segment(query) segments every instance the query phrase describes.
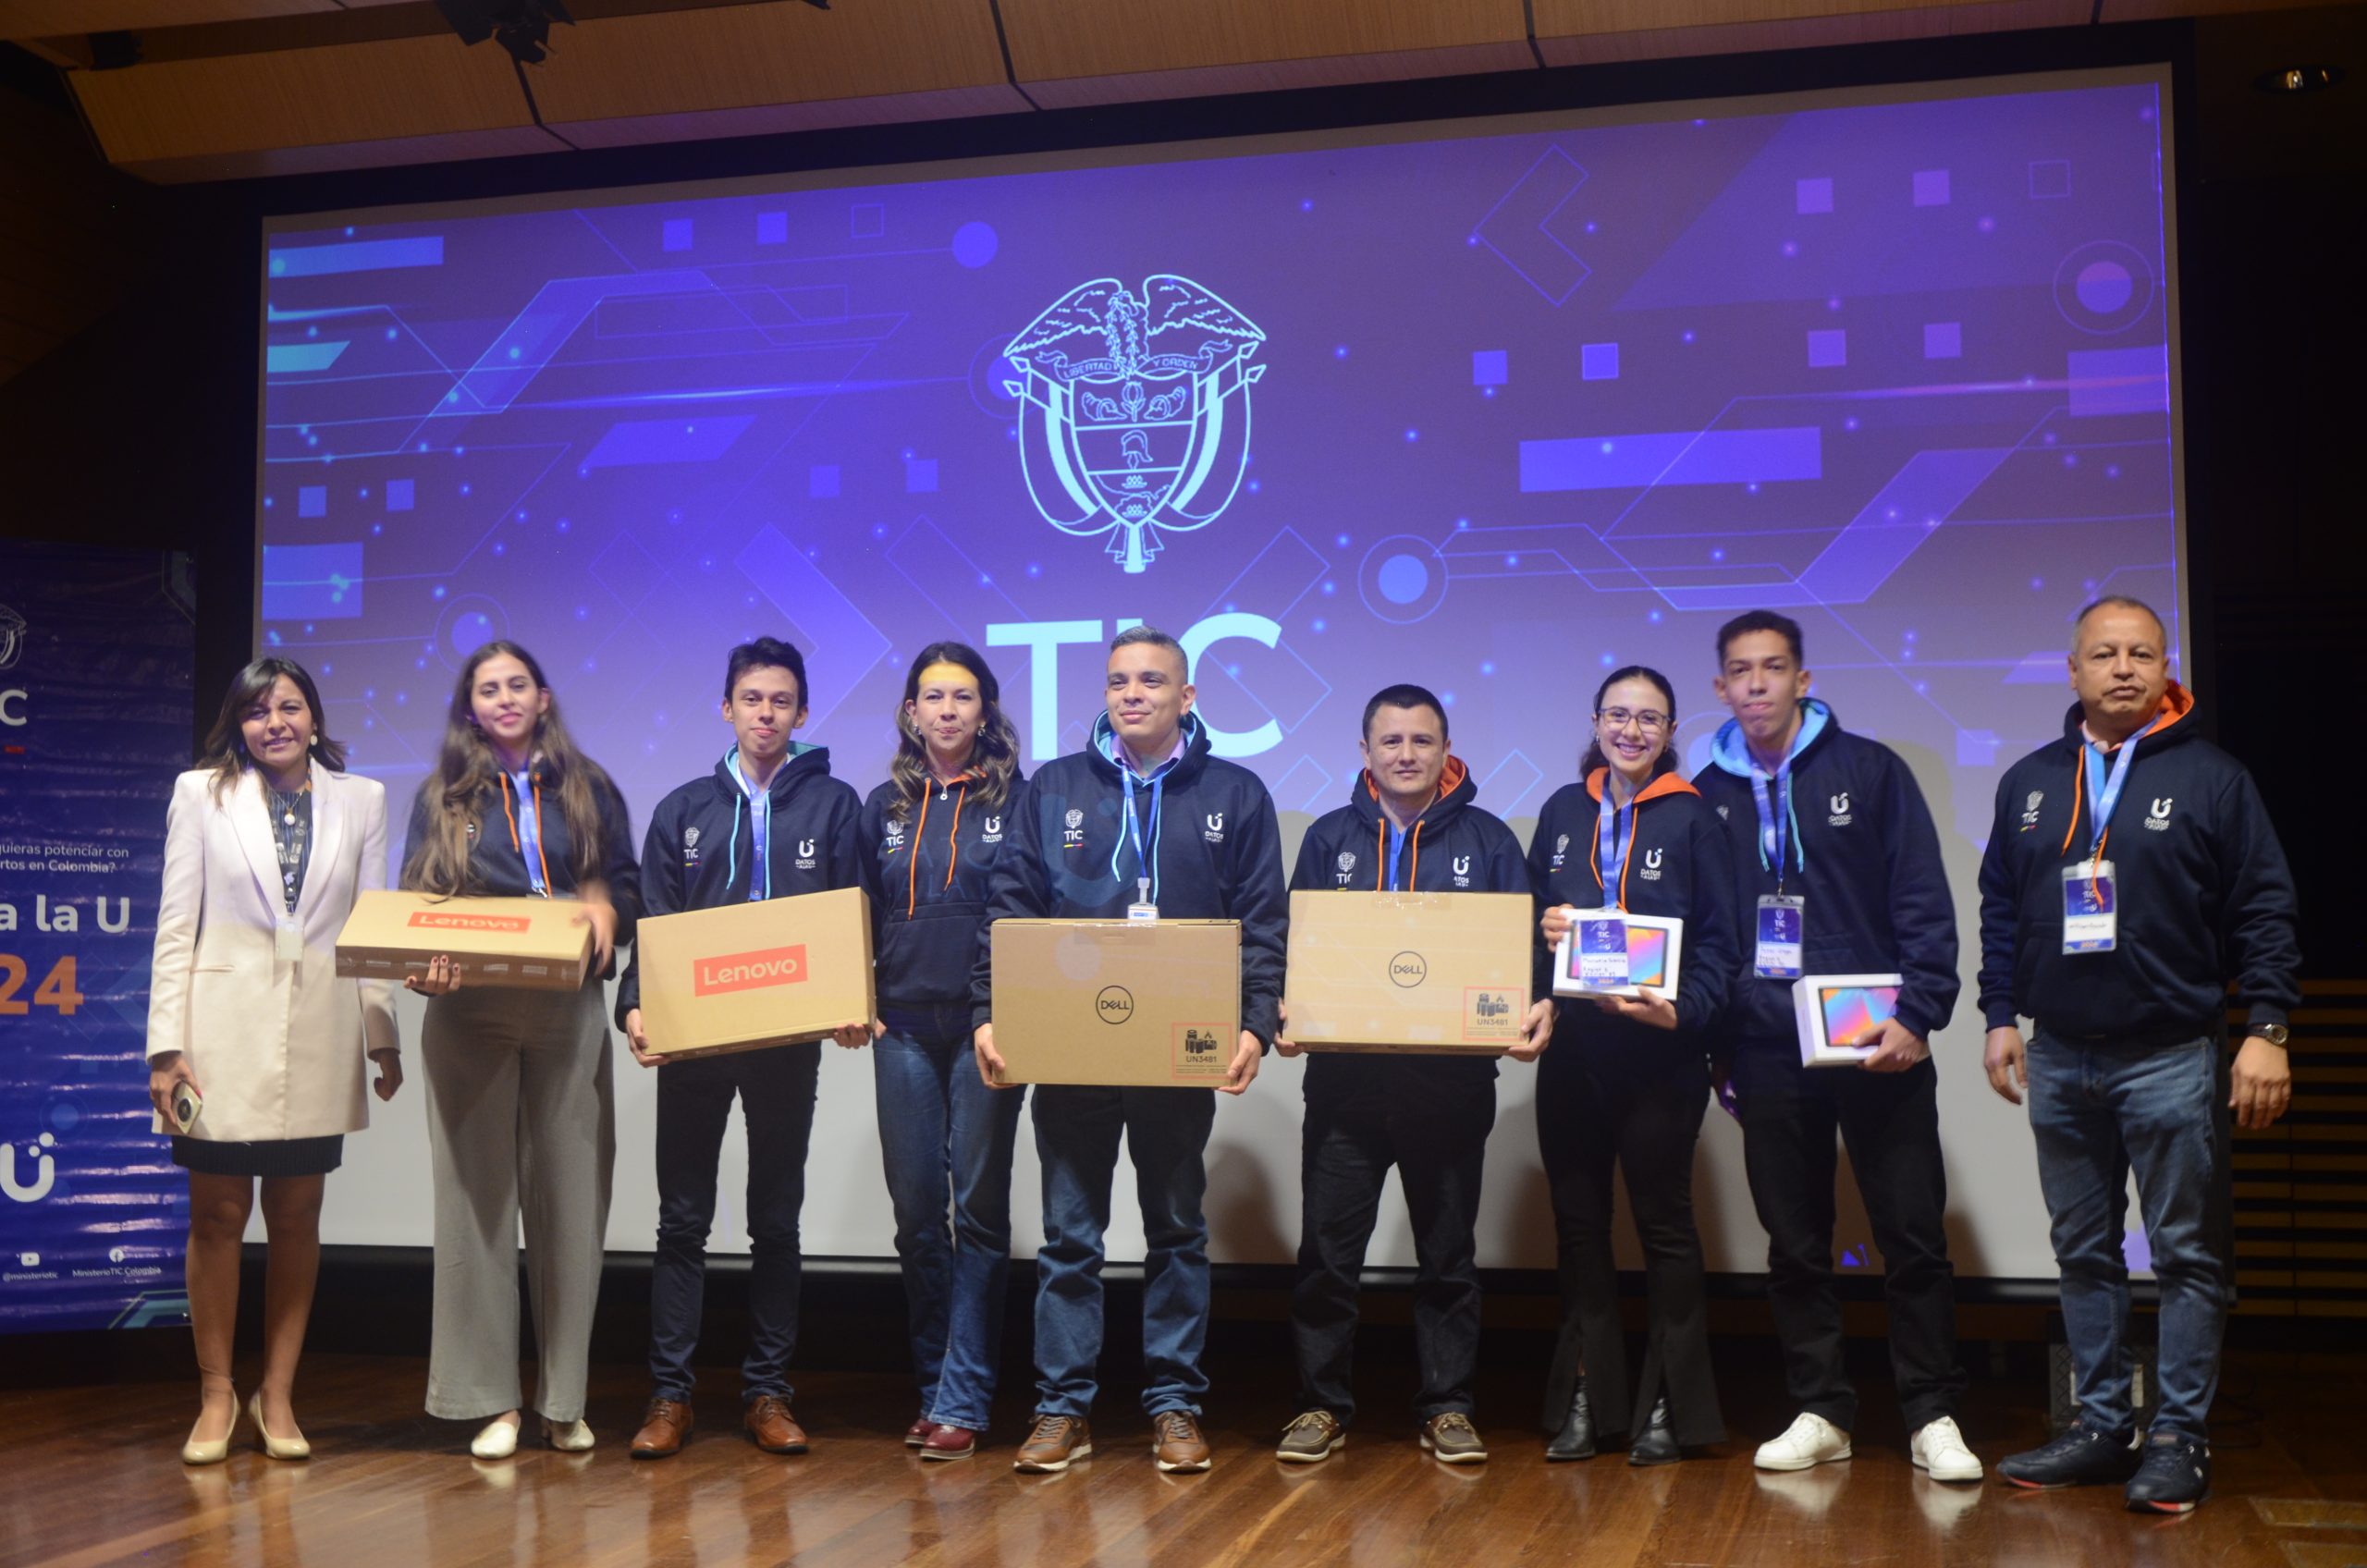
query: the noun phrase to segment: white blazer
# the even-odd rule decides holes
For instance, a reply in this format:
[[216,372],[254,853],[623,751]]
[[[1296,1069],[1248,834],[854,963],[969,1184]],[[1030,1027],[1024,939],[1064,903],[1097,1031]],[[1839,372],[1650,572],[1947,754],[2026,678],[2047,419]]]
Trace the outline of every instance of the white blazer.
[[[384,787],[378,781],[327,770],[313,763],[311,852],[295,913],[288,914],[267,799],[257,773],[248,768],[215,801],[211,770],[184,772],[177,778],[170,804],[163,883],[156,925],[146,1055],[184,1052],[204,1102],[190,1135],[227,1143],[308,1138],[353,1132],[366,1127],[365,1054],[398,1047],[391,984],[337,978],[334,944],[362,889],[386,886],[386,815]],[[283,919],[295,925],[301,956],[292,961],[278,956],[277,929]]]

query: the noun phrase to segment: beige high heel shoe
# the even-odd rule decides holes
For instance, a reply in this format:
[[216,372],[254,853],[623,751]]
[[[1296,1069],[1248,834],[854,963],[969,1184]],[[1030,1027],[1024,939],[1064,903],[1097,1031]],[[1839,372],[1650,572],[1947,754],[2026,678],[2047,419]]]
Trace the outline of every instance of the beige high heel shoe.
[[253,1423],[262,1451],[271,1459],[295,1461],[309,1459],[311,1452],[309,1441],[300,1437],[290,1439],[283,1439],[273,1437],[264,1426],[262,1415],[261,1391],[257,1390],[251,1398],[246,1410]]
[[211,1441],[199,1441],[192,1437],[181,1446],[180,1458],[184,1465],[196,1466],[212,1465],[225,1462],[238,1427],[240,1409],[233,1394],[233,1417],[229,1427],[222,1439]]

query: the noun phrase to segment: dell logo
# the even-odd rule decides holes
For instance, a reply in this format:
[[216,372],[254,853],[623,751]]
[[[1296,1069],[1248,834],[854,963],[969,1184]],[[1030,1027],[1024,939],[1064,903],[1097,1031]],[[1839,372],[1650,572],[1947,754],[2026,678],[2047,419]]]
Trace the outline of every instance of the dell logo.
[[1419,986],[1427,979],[1427,962],[1417,953],[1408,950],[1397,953],[1390,960],[1388,973],[1392,984],[1409,989]]
[[1114,985],[1102,988],[1097,997],[1096,1007],[1097,1015],[1107,1024],[1122,1024],[1131,1019],[1134,1006],[1131,994],[1125,987]]

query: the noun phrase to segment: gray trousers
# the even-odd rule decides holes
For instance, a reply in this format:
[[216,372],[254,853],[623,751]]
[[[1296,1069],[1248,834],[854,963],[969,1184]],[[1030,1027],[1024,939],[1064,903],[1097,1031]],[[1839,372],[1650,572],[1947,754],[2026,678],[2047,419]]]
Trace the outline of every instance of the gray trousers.
[[522,1218],[528,1290],[539,1355],[535,1409],[551,1421],[567,1424],[583,1415],[589,1341],[602,1267],[615,1144],[612,1068],[602,987],[595,984],[570,994],[487,987],[461,990],[428,1002],[423,1037],[435,1201],[435,1282],[427,1412],[446,1419],[479,1420],[523,1406],[520,1379],[518,1248]]

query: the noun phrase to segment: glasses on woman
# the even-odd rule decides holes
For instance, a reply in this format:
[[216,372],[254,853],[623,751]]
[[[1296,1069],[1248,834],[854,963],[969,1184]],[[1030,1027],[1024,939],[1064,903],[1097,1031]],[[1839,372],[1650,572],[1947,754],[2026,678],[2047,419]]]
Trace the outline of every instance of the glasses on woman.
[[1663,733],[1669,726],[1668,714],[1650,709],[1634,710],[1624,707],[1613,707],[1598,711],[1596,717],[1613,731],[1624,729],[1633,723],[1645,734]]

